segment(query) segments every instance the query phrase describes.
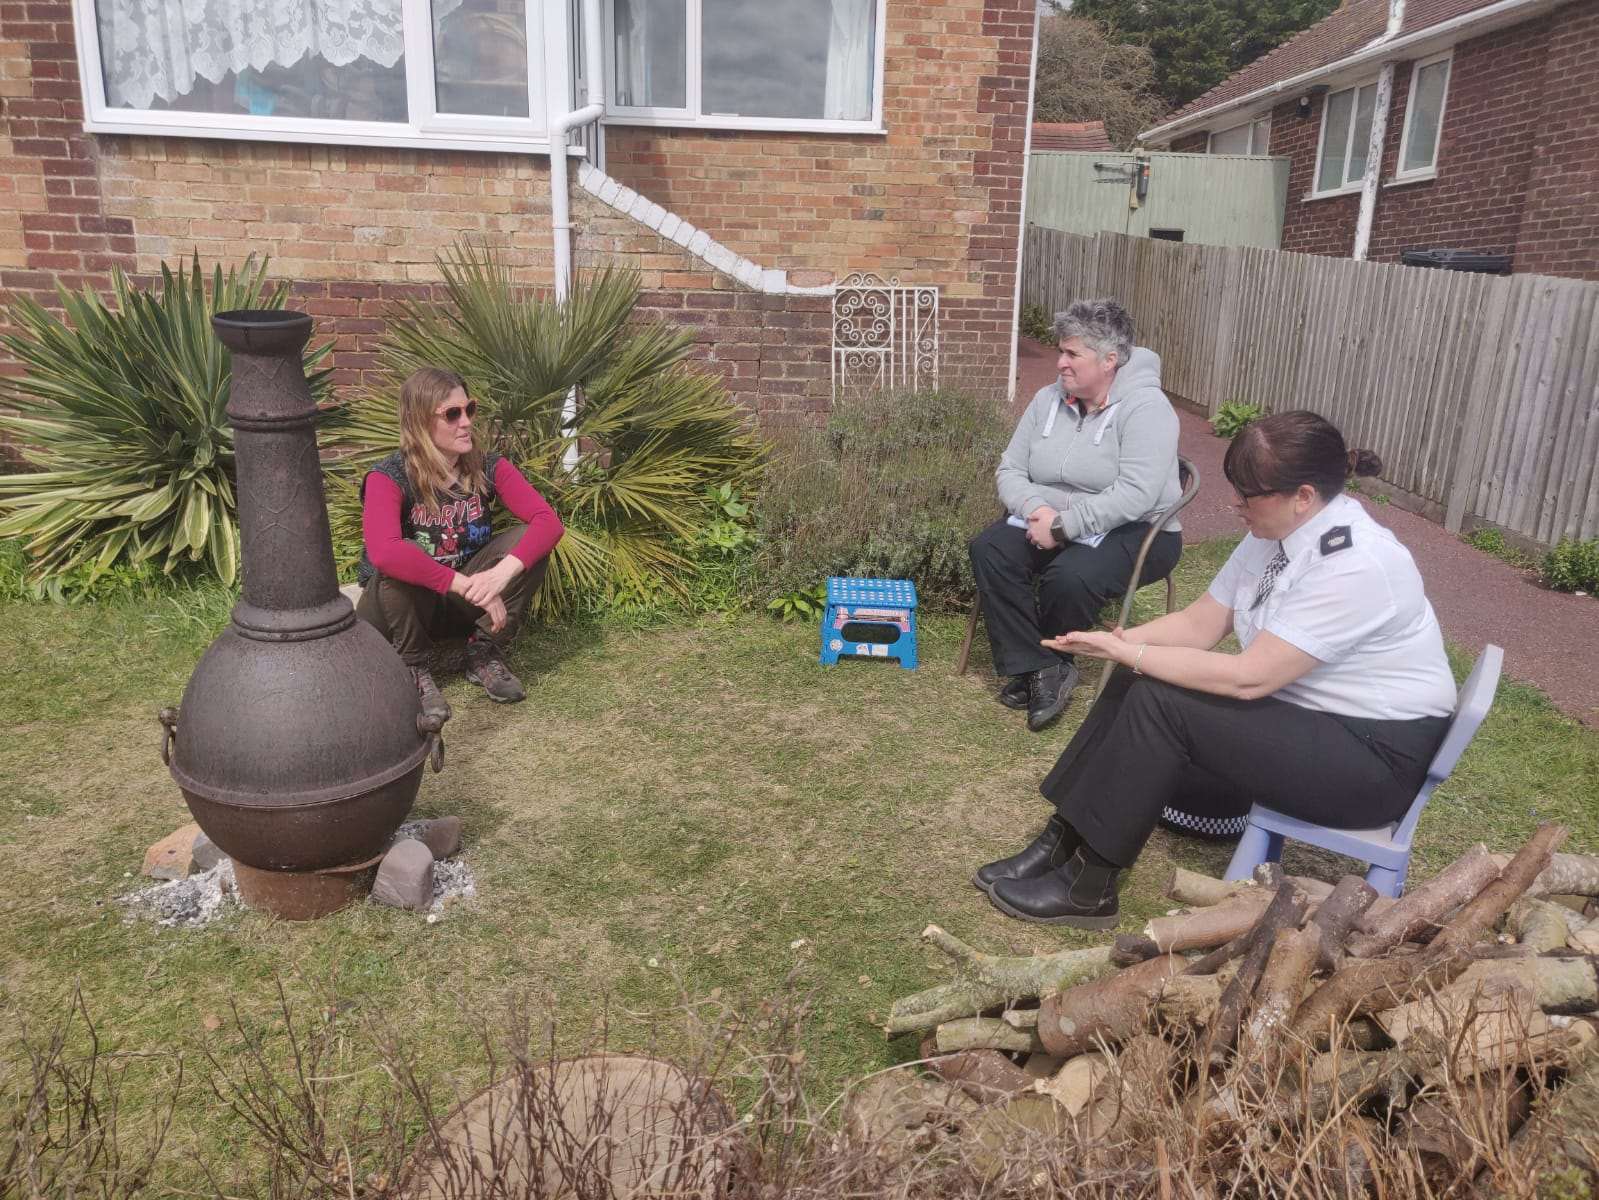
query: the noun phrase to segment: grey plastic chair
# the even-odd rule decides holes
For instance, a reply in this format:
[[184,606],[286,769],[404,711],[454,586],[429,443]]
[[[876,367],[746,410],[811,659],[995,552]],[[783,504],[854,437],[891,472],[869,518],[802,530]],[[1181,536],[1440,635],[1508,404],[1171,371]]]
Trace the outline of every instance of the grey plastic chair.
[[[1123,599],[1119,623],[1125,626],[1145,562],[1156,534],[1191,502],[1199,490],[1201,479],[1196,467],[1189,459],[1178,456],[1179,482],[1182,490],[1179,498],[1153,521],[1141,545]],[[964,675],[967,669],[970,650],[981,613],[980,600],[974,597],[957,663],[957,675]],[[1175,584],[1169,572],[1164,580],[1166,587],[1166,612],[1171,612],[1175,605]],[[1111,664],[1106,663],[1095,696],[1096,700],[1109,677]]]

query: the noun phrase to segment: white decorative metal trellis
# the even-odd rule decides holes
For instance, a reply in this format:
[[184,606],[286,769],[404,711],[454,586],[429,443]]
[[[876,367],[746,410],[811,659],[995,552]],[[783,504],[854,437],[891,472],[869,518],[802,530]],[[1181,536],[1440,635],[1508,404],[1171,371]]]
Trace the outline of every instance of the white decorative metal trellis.
[[897,278],[886,280],[872,273],[852,273],[835,286],[833,297],[832,386],[835,401],[845,389],[862,387],[913,388],[937,383],[939,354],[939,294],[937,286],[901,286]]

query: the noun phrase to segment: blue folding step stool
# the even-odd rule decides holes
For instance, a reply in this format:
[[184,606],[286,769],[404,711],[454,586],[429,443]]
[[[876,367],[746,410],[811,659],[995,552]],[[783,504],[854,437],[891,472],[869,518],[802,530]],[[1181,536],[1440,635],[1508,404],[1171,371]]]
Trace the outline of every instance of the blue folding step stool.
[[917,650],[916,593],[914,583],[909,580],[831,577],[827,580],[826,605],[821,626],[821,665],[837,664],[841,656],[896,659],[907,670],[918,666]]

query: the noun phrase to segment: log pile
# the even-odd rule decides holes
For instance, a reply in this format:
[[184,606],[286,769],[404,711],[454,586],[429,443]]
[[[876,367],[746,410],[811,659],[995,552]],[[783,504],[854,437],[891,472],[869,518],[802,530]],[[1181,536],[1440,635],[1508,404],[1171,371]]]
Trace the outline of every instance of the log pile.
[[[1511,857],[1479,846],[1397,901],[1380,900],[1362,879],[1350,875],[1331,886],[1264,868],[1248,883],[1227,883],[1178,870],[1166,893],[1184,907],[1105,947],[1014,959],[985,955],[933,925],[923,936],[956,962],[956,979],[895,1003],[884,1028],[890,1034],[921,1032],[925,1066],[978,1105],[1036,1112],[1040,1096],[1055,1101],[1081,1173],[1097,1159],[1168,1184],[1179,1170],[1191,1190],[1226,1195],[1244,1171],[1330,1172],[1344,1195],[1383,1190],[1384,1173],[1407,1171],[1440,1194],[1521,1185],[1542,1154],[1594,1168],[1593,1143],[1577,1142],[1550,1114],[1591,1106],[1599,1071],[1599,857],[1556,853],[1566,831],[1546,823]],[[1192,1154],[1179,1165],[1172,1147],[1186,1138]]]

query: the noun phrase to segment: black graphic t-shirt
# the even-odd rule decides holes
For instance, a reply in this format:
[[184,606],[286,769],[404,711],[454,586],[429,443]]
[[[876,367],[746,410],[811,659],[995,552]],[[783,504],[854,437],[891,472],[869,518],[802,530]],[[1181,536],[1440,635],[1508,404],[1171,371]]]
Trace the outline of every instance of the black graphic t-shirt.
[[[411,483],[405,469],[402,451],[396,451],[370,468],[395,482],[402,494],[401,517],[401,537],[415,543],[434,560],[456,571],[492,538],[492,514],[497,496],[493,478],[500,456],[492,453],[486,456],[484,467],[484,490],[474,493],[448,492],[436,512],[428,509]],[[357,577],[364,586],[376,571],[364,549]],[[364,502],[365,483],[363,479],[362,498]]]

